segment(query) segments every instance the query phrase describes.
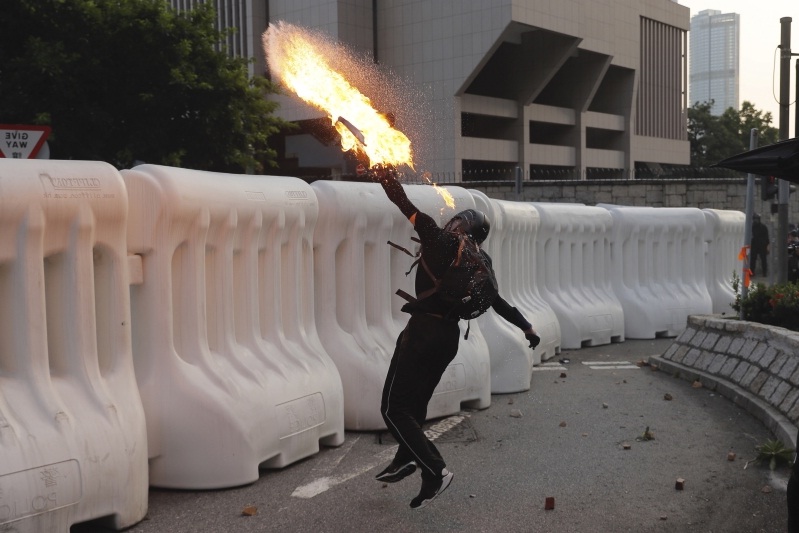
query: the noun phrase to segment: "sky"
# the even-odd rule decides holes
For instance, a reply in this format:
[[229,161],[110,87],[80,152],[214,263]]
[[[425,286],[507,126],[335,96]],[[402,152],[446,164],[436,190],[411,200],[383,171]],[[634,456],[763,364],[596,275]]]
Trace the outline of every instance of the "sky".
[[[753,103],[756,109],[772,112],[772,126],[779,128],[779,105],[778,101],[780,84],[779,75],[779,52],[777,48],[781,39],[780,17],[791,17],[791,53],[799,53],[799,0],[678,0],[678,3],[690,8],[692,16],[705,9],[719,10],[723,13],[736,13],[740,15],[740,81],[739,90],[740,102],[747,100]],[[789,107],[790,122],[789,137],[797,137],[793,124],[796,111],[796,91],[795,87],[796,61],[799,57],[793,57],[790,66],[791,87],[789,103],[793,104]]]

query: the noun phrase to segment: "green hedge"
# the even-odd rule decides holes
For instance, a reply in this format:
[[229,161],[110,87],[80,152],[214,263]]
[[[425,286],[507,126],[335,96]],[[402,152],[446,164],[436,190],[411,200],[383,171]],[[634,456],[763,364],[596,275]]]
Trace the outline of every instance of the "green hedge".
[[760,283],[753,284],[749,289],[746,298],[742,298],[740,294],[740,279],[737,275],[733,277],[733,288],[737,296],[731,307],[740,314],[743,310],[742,316],[744,320],[781,327],[795,331],[799,331],[799,283],[785,283],[768,286]]

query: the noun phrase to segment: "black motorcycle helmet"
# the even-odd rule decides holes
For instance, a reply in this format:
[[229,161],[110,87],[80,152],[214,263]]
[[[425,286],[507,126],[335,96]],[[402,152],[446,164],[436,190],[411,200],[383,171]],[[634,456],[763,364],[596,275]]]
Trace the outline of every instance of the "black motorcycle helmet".
[[444,226],[444,230],[455,232],[461,231],[469,236],[479,244],[483,242],[488,236],[490,229],[490,222],[486,215],[480,211],[473,209],[469,209],[458,213]]

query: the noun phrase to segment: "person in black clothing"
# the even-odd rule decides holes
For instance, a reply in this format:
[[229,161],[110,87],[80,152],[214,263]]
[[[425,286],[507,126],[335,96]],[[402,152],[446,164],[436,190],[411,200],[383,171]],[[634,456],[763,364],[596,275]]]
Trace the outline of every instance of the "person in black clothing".
[[760,215],[754,214],[753,218],[751,244],[751,267],[752,275],[755,275],[758,258],[762,261],[762,272],[763,276],[768,276],[768,267],[767,258],[769,251],[769,234],[768,229],[761,221]]
[[[426,419],[428,403],[446,368],[457,354],[460,331],[457,318],[448,317],[449,308],[436,292],[429,296],[404,306],[402,310],[411,313],[407,325],[398,337],[385,382],[381,402],[381,413],[388,428],[400,446],[391,464],[375,477],[380,481],[394,483],[414,473],[418,465],[421,471],[422,483],[420,492],[409,504],[414,509],[424,507],[444,491],[452,481],[453,476],[435,445],[425,436],[422,426]],[[485,240],[490,229],[490,223],[483,213],[472,209],[456,214],[442,230],[429,215],[418,210],[408,198],[392,169],[378,169],[372,172],[372,179],[380,183],[389,198],[411,222],[421,241],[422,257],[433,275],[440,279],[457,254],[460,240],[457,233],[464,233],[480,244]],[[521,312],[497,295],[491,306],[502,317],[522,330],[531,348],[535,348],[541,340]],[[415,280],[415,291],[418,296],[432,288],[435,282],[425,268],[419,268]]]
[[794,283],[799,282],[799,245],[793,245],[788,247],[787,277],[787,281]]

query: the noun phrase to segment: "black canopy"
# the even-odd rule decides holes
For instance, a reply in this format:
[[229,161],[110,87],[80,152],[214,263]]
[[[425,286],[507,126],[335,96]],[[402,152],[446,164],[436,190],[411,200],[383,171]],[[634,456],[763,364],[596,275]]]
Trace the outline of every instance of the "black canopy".
[[799,184],[799,138],[793,138],[754,149],[725,159],[711,166],[726,168],[743,172],[767,176],[772,176]]

